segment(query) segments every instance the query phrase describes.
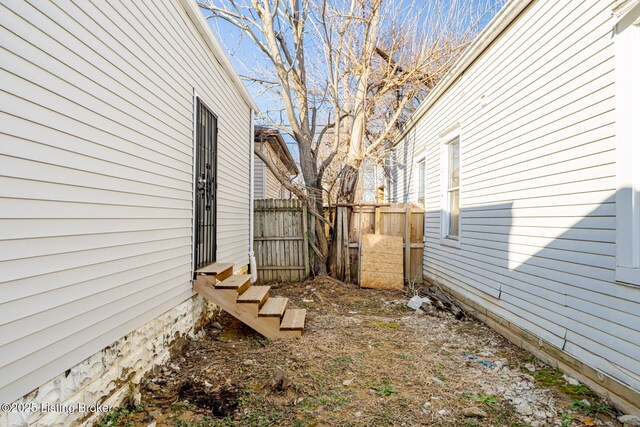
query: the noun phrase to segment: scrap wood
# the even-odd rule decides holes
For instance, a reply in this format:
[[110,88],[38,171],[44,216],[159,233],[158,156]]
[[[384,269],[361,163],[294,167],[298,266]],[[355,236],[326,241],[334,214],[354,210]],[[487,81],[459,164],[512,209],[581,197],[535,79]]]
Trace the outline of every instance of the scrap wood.
[[437,285],[432,285],[422,292],[427,296],[434,301],[436,306],[444,310],[450,311],[458,320],[469,317],[464,309],[452,298]]

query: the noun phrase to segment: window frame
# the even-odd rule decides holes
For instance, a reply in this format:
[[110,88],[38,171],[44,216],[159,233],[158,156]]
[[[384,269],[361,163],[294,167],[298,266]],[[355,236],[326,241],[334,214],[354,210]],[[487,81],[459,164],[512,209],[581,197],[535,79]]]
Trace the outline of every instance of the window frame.
[[616,262],[615,281],[640,286],[640,170],[633,165],[640,164],[640,126],[634,113],[640,110],[640,70],[640,55],[629,54],[640,50],[640,0],[623,2],[614,12],[617,17],[614,33],[614,43],[616,78],[616,188]]
[[[460,248],[462,239],[462,226],[461,228],[462,218],[461,212],[462,204],[462,142],[460,124],[456,124],[439,134],[439,138],[441,147],[441,199],[440,222],[440,237],[439,244],[456,248]],[[459,173],[458,186],[454,188],[449,188],[449,150],[452,143],[458,143],[458,167]],[[457,189],[458,193],[458,236],[450,236],[448,231],[450,223],[450,202],[449,193]]]
[[426,194],[426,157],[421,157],[416,163],[417,176],[416,183],[417,203],[421,203],[425,206]]

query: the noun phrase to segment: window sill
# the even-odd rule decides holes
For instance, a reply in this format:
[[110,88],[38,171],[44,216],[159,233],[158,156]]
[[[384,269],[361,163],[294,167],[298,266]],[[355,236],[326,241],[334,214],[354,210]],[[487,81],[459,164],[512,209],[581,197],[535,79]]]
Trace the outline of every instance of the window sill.
[[443,238],[440,238],[440,244],[444,246],[447,246],[456,248],[460,248],[460,240],[458,239],[445,238],[447,237]]
[[622,267],[618,266],[616,269],[615,278],[616,282],[619,282],[627,284],[636,285],[640,285],[640,268],[634,268]]

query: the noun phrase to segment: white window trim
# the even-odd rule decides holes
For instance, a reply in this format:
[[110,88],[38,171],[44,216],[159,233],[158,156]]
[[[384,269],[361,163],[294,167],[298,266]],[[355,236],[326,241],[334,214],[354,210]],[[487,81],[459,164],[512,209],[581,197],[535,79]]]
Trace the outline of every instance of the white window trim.
[[[420,203],[420,199],[422,195],[423,202],[421,203],[425,204],[426,200],[426,156],[422,156],[415,162],[416,178],[415,187],[416,199],[416,203]],[[423,190],[421,195],[420,192],[420,164],[422,163],[424,164],[425,172],[423,178],[424,183],[423,184]]]
[[616,158],[617,172],[616,213],[616,264],[615,281],[640,285],[640,170],[637,166],[640,162],[640,124],[637,118],[637,111],[640,111],[640,79],[636,76],[640,75],[640,57],[631,53],[640,51],[640,1],[624,1],[624,13],[616,16],[617,20],[614,39],[616,78]]
[[[461,248],[462,234],[461,221],[462,215],[462,144],[460,124],[456,123],[439,134],[439,141],[441,148],[441,187],[440,198],[441,202],[440,217],[440,237],[439,244],[456,248]],[[458,189],[459,193],[459,206],[458,225],[459,235],[457,239],[447,237],[448,223],[448,144],[458,138],[459,148],[459,157],[460,179]]]

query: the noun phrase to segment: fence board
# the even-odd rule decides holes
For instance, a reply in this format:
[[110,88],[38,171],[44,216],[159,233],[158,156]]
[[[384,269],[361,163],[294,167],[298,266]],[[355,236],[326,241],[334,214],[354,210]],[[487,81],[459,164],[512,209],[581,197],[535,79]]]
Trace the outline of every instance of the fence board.
[[300,281],[308,277],[310,272],[310,253],[308,245],[309,232],[308,228],[309,220],[307,207],[303,201],[293,199],[293,200],[264,199],[254,201],[254,250],[257,264],[258,280],[263,282],[278,281]]

